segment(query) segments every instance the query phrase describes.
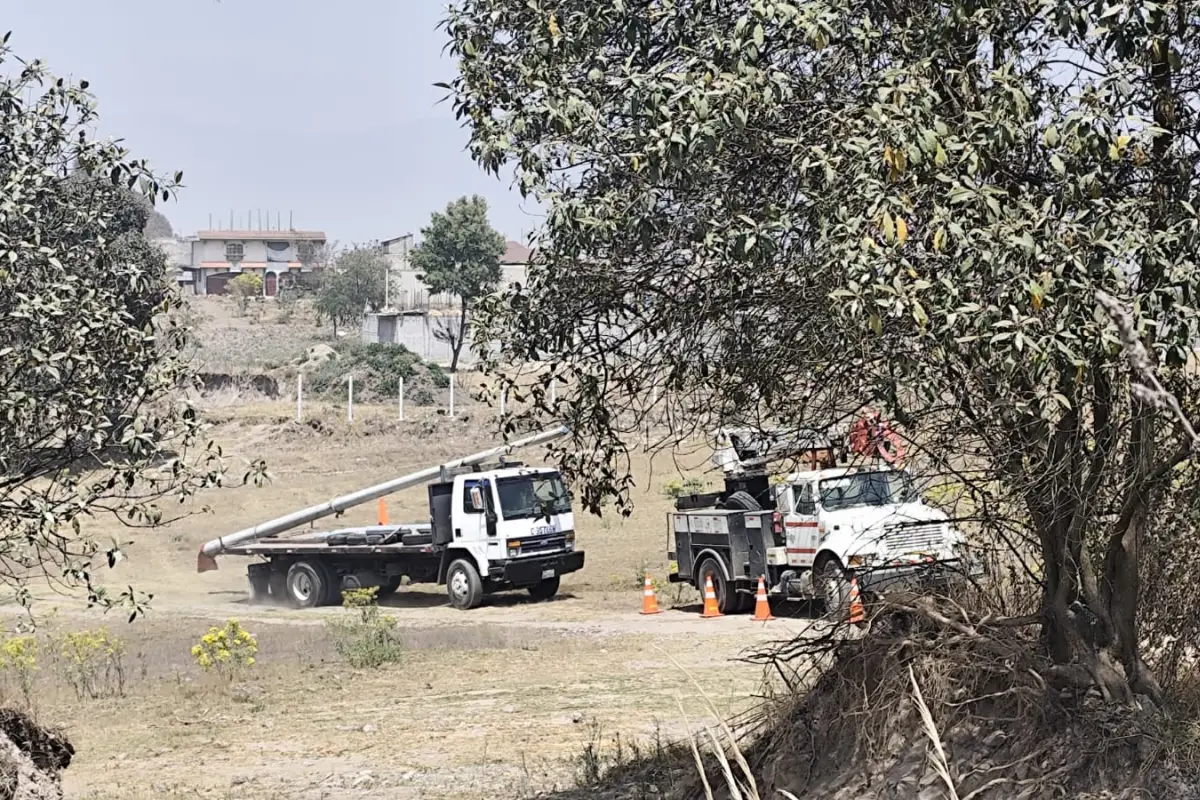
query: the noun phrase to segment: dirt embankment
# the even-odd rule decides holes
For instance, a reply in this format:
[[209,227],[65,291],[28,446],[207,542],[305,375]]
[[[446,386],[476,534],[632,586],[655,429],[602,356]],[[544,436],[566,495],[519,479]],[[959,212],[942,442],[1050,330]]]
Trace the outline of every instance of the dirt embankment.
[[[873,632],[849,641],[820,643],[798,640],[762,651],[755,660],[778,665],[779,674],[790,674],[797,687],[787,698],[768,702],[735,723],[746,770],[729,747],[726,767],[712,756],[711,739],[700,730],[695,735],[701,751],[707,751],[706,778],[717,800],[793,797],[815,800],[1045,800],[1070,797],[1079,800],[1200,800],[1200,722],[1177,709],[1129,708],[1106,704],[1095,690],[1056,689],[1041,674],[1034,644],[1019,633],[966,634],[941,630],[899,613],[873,620]],[[556,800],[633,800],[652,796],[672,800],[698,800],[707,796],[690,747],[686,743],[619,766],[585,789],[551,795]],[[726,741],[715,718],[698,707],[695,720]],[[1031,655],[1014,659],[997,656],[1004,645]],[[727,789],[731,777],[740,784],[740,795]]]
[[61,772],[68,767],[74,754],[74,748],[62,735],[40,726],[27,716],[14,710],[0,709],[0,800],[57,800],[62,797],[60,778]]

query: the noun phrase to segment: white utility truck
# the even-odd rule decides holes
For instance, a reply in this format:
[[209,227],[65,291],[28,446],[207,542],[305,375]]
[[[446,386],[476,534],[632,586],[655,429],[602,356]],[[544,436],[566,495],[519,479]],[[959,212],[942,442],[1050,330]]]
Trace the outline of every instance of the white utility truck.
[[[247,568],[252,601],[268,598],[301,608],[341,602],[342,590],[377,586],[381,596],[394,592],[404,582],[445,584],[450,604],[463,610],[478,607],[487,593],[524,588],[536,599],[549,599],[557,593],[561,576],[583,568],[584,552],[576,549],[572,498],[557,469],[529,467],[503,459],[514,450],[544,443],[570,432],[560,426],[506,445],[376,485],[205,543],[198,557],[198,572],[216,569],[217,554],[257,557]],[[428,484],[429,522],[356,527],[286,536],[280,534],[346,509],[419,484]]]
[[[723,492],[679,497],[670,518],[669,579],[702,588],[710,575],[722,614],[748,610],[760,575],[765,578],[770,595],[822,600],[830,613],[844,613],[849,601],[849,580],[854,577],[862,591],[881,591],[889,586],[981,574],[982,564],[968,555],[963,537],[944,512],[925,504],[915,489],[911,475],[898,464],[899,443],[887,430],[859,425],[851,438],[852,463],[838,463],[833,440],[813,433],[785,436],[774,432],[720,431],[713,460],[726,473]],[[784,460],[798,460],[807,468],[773,477],[767,465]]]

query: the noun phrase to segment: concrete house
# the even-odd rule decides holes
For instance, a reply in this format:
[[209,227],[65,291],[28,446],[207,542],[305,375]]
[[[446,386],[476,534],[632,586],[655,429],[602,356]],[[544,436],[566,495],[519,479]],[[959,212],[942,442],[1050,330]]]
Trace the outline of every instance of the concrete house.
[[320,268],[319,257],[327,236],[321,231],[281,230],[207,230],[190,237],[190,256],[188,268],[194,293],[200,295],[218,295],[227,293],[226,283],[240,273],[258,274],[264,280],[264,295],[274,296],[280,287],[291,285],[303,274]]

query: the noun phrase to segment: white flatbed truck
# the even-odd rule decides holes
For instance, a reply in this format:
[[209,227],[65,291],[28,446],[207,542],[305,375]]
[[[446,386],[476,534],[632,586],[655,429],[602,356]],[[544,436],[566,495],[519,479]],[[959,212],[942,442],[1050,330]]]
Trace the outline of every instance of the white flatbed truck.
[[[504,462],[503,457],[515,449],[543,443],[569,432],[560,427],[496,448],[371,487],[204,544],[198,558],[198,572],[215,569],[217,554],[259,558],[247,567],[252,601],[270,599],[300,608],[339,603],[344,590],[377,586],[380,596],[394,592],[403,582],[445,585],[450,604],[462,610],[478,607],[486,594],[513,589],[526,589],[535,600],[549,599],[558,592],[561,576],[583,568],[584,552],[576,548],[572,497],[557,469]],[[354,527],[284,536],[289,531],[314,520],[424,482],[428,484],[430,522]],[[502,459],[497,465],[486,464],[492,458]]]

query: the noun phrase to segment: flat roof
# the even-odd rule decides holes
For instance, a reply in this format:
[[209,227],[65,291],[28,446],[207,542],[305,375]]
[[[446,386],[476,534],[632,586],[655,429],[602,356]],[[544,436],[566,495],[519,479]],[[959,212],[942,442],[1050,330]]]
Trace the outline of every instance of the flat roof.
[[195,233],[196,238],[202,240],[251,240],[274,241],[326,241],[326,235],[324,231],[284,230],[206,230]]

